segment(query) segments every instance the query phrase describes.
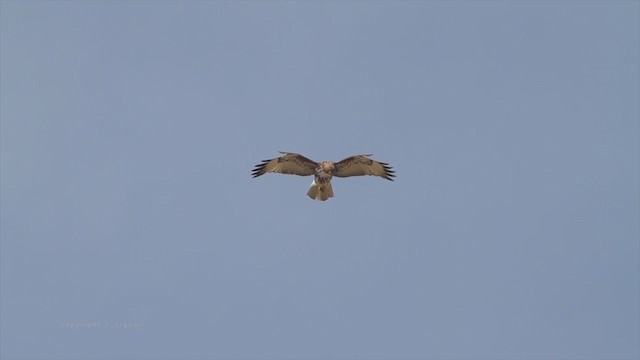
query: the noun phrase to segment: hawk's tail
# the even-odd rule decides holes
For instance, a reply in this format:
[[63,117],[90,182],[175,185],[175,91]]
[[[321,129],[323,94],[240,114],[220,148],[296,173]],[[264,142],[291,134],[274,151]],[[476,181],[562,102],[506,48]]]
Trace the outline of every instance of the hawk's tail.
[[332,188],[331,182],[321,184],[317,184],[314,179],[312,183],[310,188],[307,194],[311,199],[325,201],[334,195]]

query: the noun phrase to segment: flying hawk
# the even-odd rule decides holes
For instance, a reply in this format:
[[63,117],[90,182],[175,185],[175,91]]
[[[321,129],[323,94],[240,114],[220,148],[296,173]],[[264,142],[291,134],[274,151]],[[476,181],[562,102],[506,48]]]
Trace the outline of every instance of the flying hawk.
[[252,174],[254,178],[269,172],[305,176],[313,175],[315,177],[307,194],[312,199],[324,201],[334,196],[331,183],[332,176],[343,177],[370,175],[379,176],[388,180],[393,181],[392,177],[395,177],[394,172],[388,164],[376,161],[369,158],[372,154],[359,155],[351,156],[336,163],[329,161],[316,162],[296,153],[284,152],[279,152],[284,155],[271,159],[264,160],[254,168]]

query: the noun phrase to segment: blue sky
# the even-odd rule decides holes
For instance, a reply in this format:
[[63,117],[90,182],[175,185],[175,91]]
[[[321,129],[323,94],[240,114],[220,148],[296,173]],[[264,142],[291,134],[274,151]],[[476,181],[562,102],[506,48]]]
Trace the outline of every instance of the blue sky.
[[[5,359],[635,359],[640,356],[640,191],[640,73],[640,4],[636,1],[435,1],[391,2],[1,1],[0,6],[1,253],[0,356]],[[276,156],[278,150],[299,152],[315,160],[339,160],[351,154],[369,153],[397,169],[396,182],[370,177],[334,180],[335,197],[326,202],[312,201],[305,195],[312,178],[269,174],[253,180],[249,172],[260,160]]]

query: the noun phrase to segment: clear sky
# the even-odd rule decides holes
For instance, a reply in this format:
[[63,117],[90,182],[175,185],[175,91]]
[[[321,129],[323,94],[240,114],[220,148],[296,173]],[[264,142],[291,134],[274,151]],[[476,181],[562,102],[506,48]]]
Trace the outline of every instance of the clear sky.
[[[0,2],[1,129],[1,355],[3,359],[636,359],[640,356],[640,170],[640,1],[344,1],[313,2],[241,1],[5,1]],[[395,183],[374,177],[334,179],[335,197],[323,203],[306,197],[311,178],[270,174],[252,180],[250,170],[261,160],[277,156],[277,150],[299,152],[315,160],[339,160],[352,154],[371,153],[397,170]]]

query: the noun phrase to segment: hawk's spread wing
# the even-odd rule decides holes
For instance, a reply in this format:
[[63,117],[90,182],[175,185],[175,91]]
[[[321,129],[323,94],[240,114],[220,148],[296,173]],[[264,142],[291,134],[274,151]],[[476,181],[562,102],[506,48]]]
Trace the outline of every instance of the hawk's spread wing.
[[388,180],[393,181],[392,177],[395,177],[394,172],[390,166],[386,163],[379,162],[369,158],[370,154],[360,155],[352,156],[335,163],[335,169],[333,175],[339,177],[344,177],[368,175],[380,176]]
[[299,154],[285,152],[281,152],[283,155],[279,157],[267,160],[263,160],[261,164],[256,165],[252,173],[254,178],[269,172],[287,174],[291,174],[303,176],[313,175],[318,164],[315,162]]

